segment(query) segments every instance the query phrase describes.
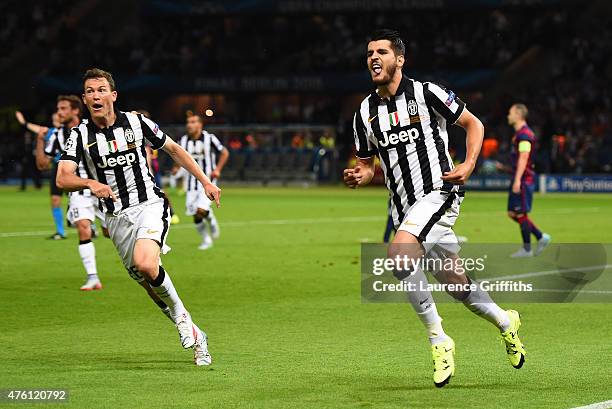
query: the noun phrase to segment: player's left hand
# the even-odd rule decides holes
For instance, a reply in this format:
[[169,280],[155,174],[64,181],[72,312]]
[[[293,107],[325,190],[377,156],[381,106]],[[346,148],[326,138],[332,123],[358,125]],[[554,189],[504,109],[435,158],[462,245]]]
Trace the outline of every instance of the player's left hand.
[[521,189],[521,185],[520,180],[519,181],[515,181],[512,186],[512,192],[516,194],[519,194]]
[[209,183],[204,186],[205,193],[209,200],[215,201],[217,208],[220,207],[220,203],[221,189],[212,183]]
[[221,176],[221,172],[218,170],[216,169],[211,172],[210,177],[212,179],[217,179]]
[[458,165],[452,170],[449,172],[445,172],[441,179],[447,182],[458,185],[464,185],[467,181],[474,170],[474,166],[465,162]]

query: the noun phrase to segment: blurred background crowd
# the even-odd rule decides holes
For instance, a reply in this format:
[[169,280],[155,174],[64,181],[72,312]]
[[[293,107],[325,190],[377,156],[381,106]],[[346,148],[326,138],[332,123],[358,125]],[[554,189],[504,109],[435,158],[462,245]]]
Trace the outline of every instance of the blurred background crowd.
[[[612,169],[611,81],[612,77],[612,30],[611,5],[606,1],[529,0],[364,2],[276,1],[272,0],[201,2],[182,0],[130,0],[114,3],[99,1],[50,0],[45,2],[8,0],[0,4],[3,23],[0,27],[0,68],[4,91],[0,98],[0,135],[4,148],[0,156],[0,181],[18,177],[27,165],[23,158],[31,154],[33,138],[15,121],[14,110],[22,110],[29,121],[49,125],[57,94],[80,93],[80,79],[85,69],[95,66],[111,71],[117,79],[120,109],[146,109],[177,138],[183,133],[184,111],[208,112],[206,125],[234,152],[235,178],[248,178],[243,168],[270,165],[257,154],[272,155],[290,174],[292,160],[281,159],[289,153],[309,158],[294,162],[313,172],[314,179],[337,180],[338,171],[352,156],[352,113],[365,95],[372,90],[364,64],[367,34],[379,26],[399,29],[407,45],[406,76],[440,82],[454,90],[486,124],[486,139],[478,172],[495,173],[494,161],[507,162],[513,129],[507,125],[506,114],[511,103],[522,102],[530,108],[529,122],[538,136],[537,171],[551,173],[609,173]],[[454,129],[453,151],[459,161],[464,151],[460,130]]]

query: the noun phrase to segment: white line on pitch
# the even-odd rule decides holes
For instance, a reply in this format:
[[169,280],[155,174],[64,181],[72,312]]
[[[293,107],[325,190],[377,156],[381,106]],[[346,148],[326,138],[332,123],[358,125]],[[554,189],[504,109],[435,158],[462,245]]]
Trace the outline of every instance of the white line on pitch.
[[[545,211],[536,212],[540,215],[559,214],[572,214],[578,211],[585,213],[597,213],[603,210],[601,207],[586,207],[582,208],[561,208],[549,209]],[[484,215],[495,214],[504,215],[507,213],[502,210],[486,210],[482,211],[476,211],[465,213],[461,213],[459,217]]]
[[608,401],[604,401],[591,404],[584,406],[572,408],[570,409],[608,409],[612,408],[612,400],[606,400]]
[[582,294],[582,293],[591,294],[612,294],[612,290],[585,290],[579,289],[581,290],[570,289],[566,290],[560,289],[538,289],[534,288],[529,292],[541,292],[562,293],[567,293],[576,291]]
[[[371,216],[367,217],[346,217],[324,218],[281,219],[259,220],[229,221],[223,221],[220,227],[240,227],[258,225],[284,225],[334,223],[374,222],[380,222],[384,221],[384,216]],[[53,233],[49,230],[46,231],[5,232],[0,234],[0,238],[18,237],[39,236],[49,235]],[[193,223],[185,223],[172,226],[171,229],[180,229],[193,228]]]
[[[282,225],[305,224],[317,223],[358,222],[370,222],[383,220],[383,216],[372,216],[368,217],[349,217],[327,218],[289,219],[256,220],[238,221],[223,221],[221,226],[236,227],[240,227],[254,225]],[[53,234],[51,230],[45,231],[36,231],[6,232],[0,233],[0,238],[41,236]],[[601,211],[601,207],[587,207],[583,208],[565,208],[551,209],[541,214],[569,214],[580,210],[580,212],[597,212]],[[499,211],[481,211],[470,213],[464,213],[460,216],[462,217],[486,214],[502,214],[505,212]],[[173,226],[172,229],[192,228],[190,223],[188,224],[181,224]]]
[[497,277],[493,277],[481,279],[482,280],[495,281],[506,280],[510,280],[533,277],[552,275],[565,273],[576,272],[590,271],[602,269],[606,269],[612,266],[612,264],[604,264],[606,265],[587,266],[562,269],[557,269],[544,271],[534,272],[512,275]]

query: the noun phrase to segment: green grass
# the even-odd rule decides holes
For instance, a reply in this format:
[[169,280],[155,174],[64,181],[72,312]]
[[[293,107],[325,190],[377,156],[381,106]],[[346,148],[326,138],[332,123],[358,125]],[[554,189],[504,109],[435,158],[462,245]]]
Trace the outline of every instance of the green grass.
[[[522,334],[530,355],[520,372],[510,367],[493,327],[457,304],[439,304],[445,327],[457,344],[457,372],[450,385],[440,391],[432,386],[429,346],[420,323],[407,305],[360,303],[360,239],[380,240],[385,220],[386,192],[376,188],[354,191],[338,188],[288,189],[224,188],[223,207],[217,211],[223,235],[211,251],[197,251],[198,237],[186,216],[170,230],[169,243],[173,249],[163,261],[194,319],[208,332],[214,363],[210,368],[194,367],[190,351],[181,350],[175,330],[136,283],[129,278],[108,239],[96,239],[98,266],[105,290],[86,294],[78,291],[84,275],[76,247],[76,233],[71,230],[69,240],[58,242],[45,241],[42,234],[7,238],[1,233],[52,230],[47,191],[18,193],[12,188],[0,188],[0,257],[0,313],[4,319],[0,333],[0,388],[69,388],[70,403],[61,407],[88,408],[387,408],[567,408],[610,399],[610,370],[611,341],[610,304],[517,304],[523,318]],[[559,242],[604,242],[610,240],[612,195],[550,195],[536,197],[533,218]],[[514,242],[519,240],[517,227],[505,218],[505,194],[473,192],[466,197],[456,231],[478,242]],[[183,198],[172,195],[176,207],[183,216]]]

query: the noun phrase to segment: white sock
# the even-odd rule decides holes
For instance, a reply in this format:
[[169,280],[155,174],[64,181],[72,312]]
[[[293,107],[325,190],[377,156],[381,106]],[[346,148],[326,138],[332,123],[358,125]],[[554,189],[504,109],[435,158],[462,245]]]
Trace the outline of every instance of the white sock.
[[174,321],[180,315],[187,312],[172,282],[168,273],[160,266],[159,269],[159,275],[150,285],[153,290],[168,307],[171,315]]
[[449,338],[445,333],[442,327],[442,319],[439,315],[434,301],[430,291],[426,290],[421,290],[421,282],[424,288],[429,284],[423,271],[418,267],[415,273],[401,280],[409,283],[413,283],[417,288],[413,291],[408,291],[407,294],[410,303],[428,332],[428,336],[431,344],[436,344],[446,340]]
[[217,230],[218,232],[218,223],[216,218],[214,214],[212,209],[210,209],[208,214],[207,219],[209,221],[211,229],[211,231],[213,230]]
[[96,256],[95,251],[95,247],[93,242],[90,241],[84,244],[79,244],[78,248],[81,259],[88,276],[88,277],[93,278],[97,278]]
[[[508,314],[493,301],[489,294],[478,285],[476,290],[472,290],[468,296],[463,301],[464,305],[472,312],[490,322],[499,328],[503,332],[509,328],[510,324],[510,320]],[[473,279],[471,282],[477,284]]]
[[201,220],[201,222],[195,224],[196,229],[201,236],[202,238],[202,242],[206,242],[210,240],[209,232],[205,222]]

